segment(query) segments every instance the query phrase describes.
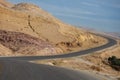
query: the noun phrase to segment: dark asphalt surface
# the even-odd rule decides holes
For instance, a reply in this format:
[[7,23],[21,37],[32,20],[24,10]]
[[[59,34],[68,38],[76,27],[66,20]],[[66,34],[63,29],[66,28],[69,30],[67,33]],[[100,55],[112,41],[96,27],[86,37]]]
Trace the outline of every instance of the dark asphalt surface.
[[97,79],[95,76],[91,76],[85,73],[81,72],[74,71],[62,68],[55,67],[51,66],[45,65],[36,64],[28,62],[26,61],[37,60],[50,59],[57,58],[61,58],[74,57],[90,53],[97,51],[113,46],[117,43],[115,40],[108,37],[104,37],[107,38],[109,42],[106,44],[102,46],[86,50],[80,51],[81,52],[76,52],[68,54],[59,55],[51,56],[35,56],[19,57],[0,57],[0,62],[3,66],[2,73],[0,75],[0,80],[99,80],[101,79]]
[[100,80],[98,79],[94,76],[94,77],[89,75],[82,72],[79,72],[66,69],[62,68],[54,67],[46,65],[33,64],[33,63],[18,61],[2,61],[3,63],[4,69],[2,70],[4,70],[1,76],[1,79],[0,80]]

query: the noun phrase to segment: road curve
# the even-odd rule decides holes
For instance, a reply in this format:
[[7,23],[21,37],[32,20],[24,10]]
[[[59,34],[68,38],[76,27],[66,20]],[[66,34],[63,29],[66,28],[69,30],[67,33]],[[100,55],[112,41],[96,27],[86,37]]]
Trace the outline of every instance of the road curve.
[[105,37],[107,40],[108,38],[108,43],[99,47],[94,48],[86,50],[80,51],[81,52],[76,52],[68,54],[59,55],[51,56],[35,56],[19,57],[0,57],[0,63],[1,63],[3,67],[2,72],[0,76],[0,80],[102,80],[100,79],[99,79],[94,76],[86,74],[87,73],[80,72],[69,70],[62,68],[55,67],[46,65],[41,65],[28,62],[26,61],[34,60],[51,59],[56,58],[60,58],[73,57],[82,55],[90,53],[101,50],[105,48],[107,48],[115,45],[116,44],[118,43],[113,39],[106,36]]
[[86,74],[86,73],[74,71],[62,68],[55,67],[46,65],[41,65],[27,62],[19,61],[13,61],[9,60],[11,61],[2,61],[4,67],[3,70],[4,70],[0,78],[1,78],[0,80],[101,80],[96,77],[98,76],[94,77],[96,76]]
[[39,60],[48,59],[61,58],[74,57],[87,54],[90,53],[92,53],[103,49],[108,48],[117,44],[117,41],[112,38],[111,38],[107,36],[98,35],[105,38],[108,40],[108,41],[109,42],[104,45],[98,47],[92,48],[86,50],[78,51],[80,52],[75,52],[67,54],[58,55],[48,56],[28,56],[14,57],[0,57],[0,60],[12,60],[10,59],[15,60],[24,60],[28,61],[35,60]]

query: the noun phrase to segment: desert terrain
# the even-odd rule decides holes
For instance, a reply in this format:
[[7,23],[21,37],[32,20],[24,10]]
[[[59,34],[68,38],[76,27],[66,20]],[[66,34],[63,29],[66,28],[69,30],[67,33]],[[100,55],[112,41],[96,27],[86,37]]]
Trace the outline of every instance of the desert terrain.
[[[101,36],[99,36],[93,32],[83,29],[75,27],[71,25],[65,23],[56,18],[47,12],[41,9],[40,7],[30,3],[23,3],[13,4],[8,2],[4,0],[0,0],[0,56],[2,57],[25,56],[47,56],[54,55],[69,54],[73,52],[76,52],[93,48],[104,45],[109,41],[107,39]],[[104,77],[108,79],[109,80],[117,80],[117,78],[120,78],[120,71],[118,71],[114,69],[109,65],[106,62],[107,59],[112,56],[117,56],[115,57],[120,58],[120,40],[118,39],[114,39],[118,42],[115,46],[99,51],[81,56],[74,57],[70,58],[50,59],[46,60],[40,60],[30,61],[30,62],[38,64],[46,64],[48,65],[60,67],[67,68],[80,71],[80,70],[92,72],[98,75],[101,75],[103,80],[104,80]],[[3,67],[1,62],[0,63],[0,75]]]
[[[44,55],[54,55],[72,52],[86,49],[91,48],[105,44],[107,41],[107,40],[99,36],[97,36],[94,34],[92,34],[92,33],[82,29],[76,28],[70,25],[64,23],[59,20],[43,10],[37,6],[33,4],[26,3],[12,4],[4,0],[0,0],[0,31],[1,39],[0,44],[1,42],[0,52],[1,50],[0,55],[3,56],[16,56],[33,55],[31,56],[39,55],[43,56]],[[22,39],[18,40],[18,36],[19,34]],[[4,41],[8,40],[9,38],[12,39],[7,42],[4,43]],[[41,42],[42,43],[41,45],[38,45],[40,43],[37,39],[38,38]],[[30,38],[29,39],[25,39],[24,35],[25,36]],[[50,48],[46,47],[49,45],[53,47]],[[37,41],[38,41],[38,43],[37,45],[34,44],[36,44],[35,41]],[[42,49],[41,50],[37,50],[41,47],[42,47]],[[41,46],[43,45],[47,45],[43,47]],[[46,54],[42,54],[43,51]],[[33,47],[35,48],[31,47],[28,46],[35,46]],[[17,48],[17,50],[13,50],[16,48]],[[26,42],[30,42],[31,43],[26,43]],[[16,45],[12,45],[15,44],[16,42]],[[23,44],[20,43],[22,42]],[[3,51],[6,50],[5,52]],[[36,48],[35,47],[36,46]]]
[[119,80],[120,76],[120,71],[118,71],[114,69],[109,65],[106,63],[105,62],[109,57],[114,56],[118,56],[116,57],[120,58],[120,41],[119,39],[117,44],[118,45],[116,45],[112,47],[101,51],[95,52],[91,54],[86,54],[88,55],[80,56],[71,58],[63,59],[65,58],[61,59],[45,60],[40,61],[42,60],[31,61],[38,64],[45,64],[54,66],[58,66],[62,67],[67,68],[78,70],[86,70],[90,72],[94,72],[95,73],[103,76],[107,78],[109,79],[107,80],[116,80],[117,77],[118,79]]

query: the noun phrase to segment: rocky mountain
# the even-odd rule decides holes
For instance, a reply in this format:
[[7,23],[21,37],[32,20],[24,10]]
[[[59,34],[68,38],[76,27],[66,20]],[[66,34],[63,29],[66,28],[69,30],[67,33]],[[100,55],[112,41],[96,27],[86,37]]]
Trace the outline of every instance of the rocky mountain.
[[[4,56],[13,55],[11,56],[18,55],[51,55],[55,54],[64,53],[68,51],[74,51],[75,48],[83,49],[95,46],[96,45],[101,44],[100,41],[103,42],[104,40],[104,39],[93,34],[85,30],[76,28],[70,25],[66,24],[54,17],[50,14],[43,10],[37,6],[33,4],[27,3],[12,4],[4,0],[0,0],[0,55]],[[5,55],[4,50],[6,50],[8,54],[6,54]]]

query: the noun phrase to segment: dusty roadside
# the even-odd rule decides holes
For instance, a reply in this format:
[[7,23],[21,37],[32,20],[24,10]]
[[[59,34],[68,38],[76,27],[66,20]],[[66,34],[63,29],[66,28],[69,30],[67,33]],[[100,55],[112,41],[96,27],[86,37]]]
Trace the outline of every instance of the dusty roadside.
[[45,64],[55,66],[67,68],[77,70],[87,70],[87,71],[95,73],[100,75],[106,78],[108,78],[108,80],[114,80],[120,77],[120,72],[115,70],[108,65],[103,62],[107,59],[105,58],[107,58],[111,56],[118,56],[116,57],[120,58],[120,40],[118,40],[118,44],[115,46],[110,48],[103,51],[101,51],[90,54],[84,56],[80,56],[72,58],[59,59],[47,60],[41,60],[43,61],[38,60],[33,62],[40,64]]

